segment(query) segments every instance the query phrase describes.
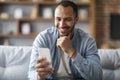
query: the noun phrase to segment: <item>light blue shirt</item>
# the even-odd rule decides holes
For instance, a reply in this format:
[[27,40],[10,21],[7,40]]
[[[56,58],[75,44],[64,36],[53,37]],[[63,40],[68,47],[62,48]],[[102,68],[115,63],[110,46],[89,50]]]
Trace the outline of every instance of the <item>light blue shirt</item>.
[[[74,35],[71,41],[73,47],[76,51],[77,52],[77,56],[75,57],[73,61],[72,61],[70,57],[68,58],[71,71],[72,75],[74,78],[74,80],[102,80],[102,68],[100,62],[100,58],[99,58],[97,49],[95,41],[88,33],[86,33],[80,29],[75,28],[74,31]],[[46,78],[47,79],[54,79],[55,76],[57,72],[59,67],[61,54],[61,50],[56,46],[56,42],[58,37],[58,32],[56,28],[54,27],[50,27],[52,28],[49,28],[44,31],[40,32],[36,38],[33,44],[33,48],[32,52],[31,57],[29,68],[28,77],[30,80],[37,80],[37,72],[35,70],[36,61],[39,55],[38,51],[40,47],[49,48],[51,53],[52,60],[52,64],[54,68],[54,70],[53,74],[49,74]]]

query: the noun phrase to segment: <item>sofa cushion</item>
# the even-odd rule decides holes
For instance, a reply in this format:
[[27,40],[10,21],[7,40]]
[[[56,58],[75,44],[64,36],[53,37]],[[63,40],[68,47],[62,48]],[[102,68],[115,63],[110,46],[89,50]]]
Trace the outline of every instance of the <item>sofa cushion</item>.
[[29,61],[31,53],[32,47],[26,46],[22,47],[24,46],[20,47],[12,46],[0,46],[0,80],[28,80],[27,76]]
[[103,80],[120,80],[120,49],[99,49],[98,53],[100,57],[101,62],[103,71]]

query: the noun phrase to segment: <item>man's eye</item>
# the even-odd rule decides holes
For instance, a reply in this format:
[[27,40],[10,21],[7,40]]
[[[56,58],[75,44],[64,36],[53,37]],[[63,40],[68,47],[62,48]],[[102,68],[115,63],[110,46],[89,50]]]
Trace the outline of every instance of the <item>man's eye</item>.
[[73,19],[66,19],[66,21],[71,21]]
[[58,18],[55,20],[59,21],[62,19]]
[[71,19],[67,19],[67,21],[71,21]]

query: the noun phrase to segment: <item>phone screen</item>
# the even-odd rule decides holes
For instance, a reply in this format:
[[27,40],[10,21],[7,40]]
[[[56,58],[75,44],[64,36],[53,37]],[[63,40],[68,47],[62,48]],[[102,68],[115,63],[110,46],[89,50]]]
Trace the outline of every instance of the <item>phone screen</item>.
[[[40,48],[39,51],[39,56],[42,57],[46,57],[47,61],[52,63],[50,51],[49,48]],[[48,67],[52,67],[52,64],[51,65]]]

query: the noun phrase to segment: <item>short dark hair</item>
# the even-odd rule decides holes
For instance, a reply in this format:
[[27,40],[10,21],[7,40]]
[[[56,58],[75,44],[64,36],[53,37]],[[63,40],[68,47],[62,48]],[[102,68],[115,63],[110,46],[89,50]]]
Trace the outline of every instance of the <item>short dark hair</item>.
[[78,17],[78,7],[74,2],[70,1],[62,1],[56,5],[56,7],[60,5],[65,6],[63,7],[68,7],[69,6],[73,8],[73,11],[76,17]]

